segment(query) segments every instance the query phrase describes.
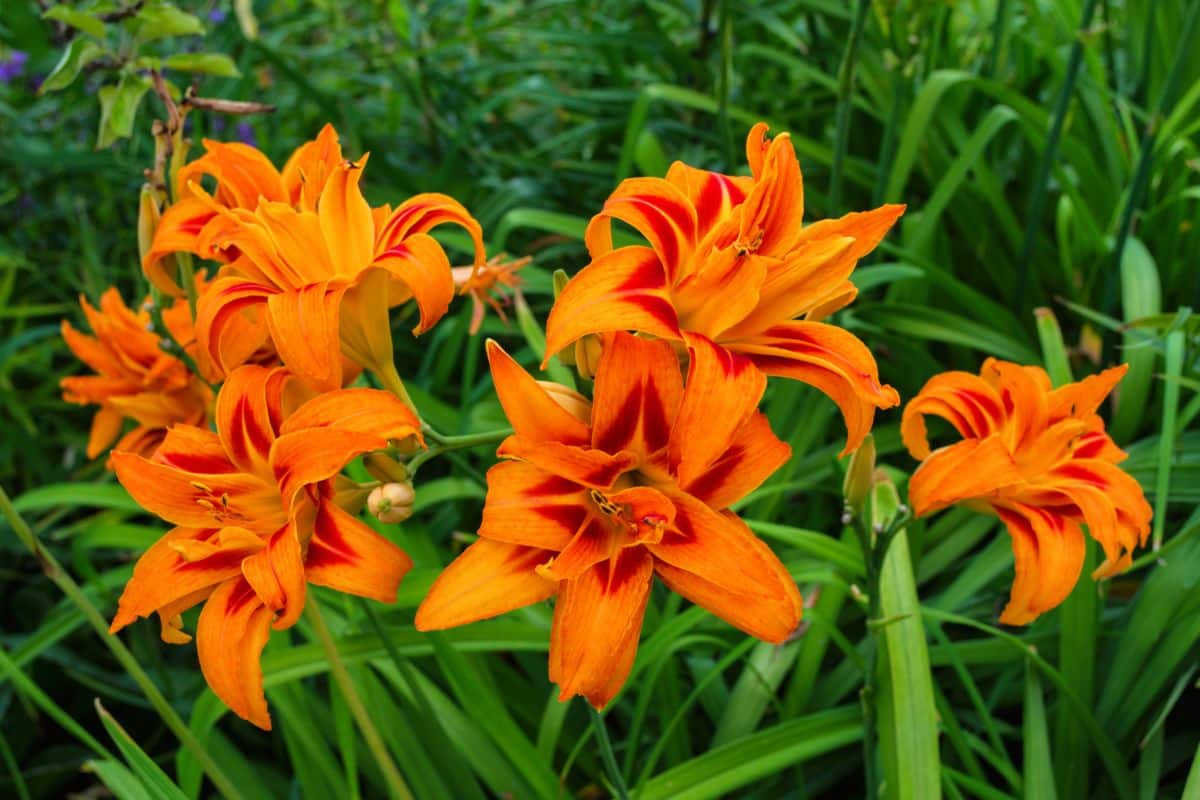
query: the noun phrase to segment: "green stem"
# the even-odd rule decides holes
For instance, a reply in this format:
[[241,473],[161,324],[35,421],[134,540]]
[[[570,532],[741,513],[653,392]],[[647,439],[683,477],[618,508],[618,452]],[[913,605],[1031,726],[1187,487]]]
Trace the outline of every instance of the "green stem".
[[372,720],[337,649],[336,644],[321,614],[315,598],[310,592],[307,600],[305,613],[329,661],[331,673],[364,739],[387,783],[390,797],[413,800],[413,796],[402,775],[391,757],[379,732]]
[[1052,125],[1042,152],[1027,213],[1022,249],[1019,256],[1017,288],[1013,298],[1013,309],[1019,314],[1022,310],[1029,279],[1030,264],[1037,240],[1050,174],[1057,157],[1059,141],[1073,94],[1074,86],[1082,61],[1084,43],[1098,0],[1086,0],[1078,30],[1069,55],[1064,82],[1059,94],[1052,117]]
[[195,279],[195,274],[191,254],[184,252],[179,252],[175,254],[177,261],[180,286],[184,289],[189,307],[192,320],[196,320],[198,294]]
[[588,704],[588,708],[591,715],[592,725],[595,731],[599,745],[600,754],[613,785],[613,790],[617,800],[628,800],[629,793],[616,759],[603,717],[595,708]]
[[870,5],[870,0],[860,0],[855,7],[850,34],[838,74],[838,101],[837,106],[834,148],[832,161],[828,216],[837,216],[840,208],[845,152],[847,147],[857,53],[867,11]]
[[109,633],[109,625],[82,589],[62,567],[51,553],[42,546],[29,526],[14,507],[6,492],[0,486],[0,511],[7,520],[17,536],[36,558],[44,572],[80,611],[128,674],[132,677],[156,711],[184,747],[190,750],[221,795],[236,800],[243,797],[236,786],[211,757],[119,638]]
[[424,432],[427,438],[432,444],[428,449],[418,453],[409,462],[407,466],[410,477],[424,463],[440,455],[457,450],[498,443],[513,433],[512,429],[507,428],[493,431],[455,436],[445,436],[427,427]]

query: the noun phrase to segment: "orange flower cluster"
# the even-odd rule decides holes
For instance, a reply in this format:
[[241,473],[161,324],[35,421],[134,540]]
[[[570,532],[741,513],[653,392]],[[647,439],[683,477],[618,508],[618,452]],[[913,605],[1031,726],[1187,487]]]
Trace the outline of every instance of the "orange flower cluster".
[[[162,349],[145,313],[129,311],[111,289],[98,311],[83,303],[96,339],[63,325],[68,344],[98,375],[64,380],[67,400],[100,404],[88,449],[94,457],[116,438],[125,416],[139,423],[111,455],[116,475],[140,504],[176,527],[142,556],[122,597],[112,630],[157,612],[166,642],[186,642],[181,613],[202,602],[196,640],[202,669],[213,690],[240,716],[269,728],[259,655],[271,631],[295,624],[311,583],[388,602],[411,563],[397,547],[355,517],[366,496],[381,522],[410,516],[415,497],[400,459],[424,444],[423,427],[393,365],[390,308],[413,300],[423,334],[445,314],[457,290],[473,300],[472,334],[489,305],[500,315],[527,259],[486,261],[481,228],[459,202],[439,194],[420,194],[395,207],[370,207],[358,186],[368,160],[346,161],[329,126],[278,169],[253,147],[205,141],[206,153],[174,177],[177,202],[164,211],[142,260],[149,281],[176,301],[163,320],[203,376]],[[775,643],[786,641],[801,623],[802,598],[786,567],[731,509],[792,456],[758,408],[770,375],[806,382],[832,398],[845,418],[847,452],[860,446],[878,411],[900,403],[863,341],[827,320],[856,297],[850,275],[905,211],[898,204],[803,225],[803,180],[787,133],[768,139],[761,123],[747,137],[748,176],[724,175],[675,162],[665,177],[624,180],[589,224],[584,238],[591,260],[561,291],[546,322],[546,360],[573,345],[581,376],[594,379],[589,398],[564,385],[537,381],[493,341],[486,346],[496,393],[512,427],[490,471],[479,537],[439,576],[415,616],[420,631],[455,627],[555,597],[548,672],[564,700],[578,694],[602,708],[619,693],[632,668],[654,576],[667,587],[750,635]],[[1084,523],[1107,553],[1098,578],[1123,569],[1148,530],[1150,511],[1136,482],[1116,466],[1123,456],[1106,434],[1096,410],[1124,372],[1119,368],[1054,391],[1042,370],[989,360],[980,376],[946,372],[930,381],[903,413],[903,441],[922,464],[910,481],[910,500],[918,515],[962,503],[998,514],[1012,533],[1018,575],[1002,621],[1021,625],[1062,601],[1081,571]],[[474,242],[474,265],[454,269],[430,230],[444,222],[461,226]],[[179,280],[183,252],[220,263],[213,281],[199,280],[194,326]],[[947,418],[965,441],[931,452],[923,421],[929,413]],[[339,473],[361,455],[379,482],[358,485]],[[632,225],[646,244],[614,247],[612,220]],[[343,386],[365,368],[395,392]],[[212,412],[208,384],[224,378]]]
[[[75,404],[100,406],[93,419],[86,453],[93,460],[116,442],[116,449],[150,455],[161,443],[169,426],[176,424],[206,425],[213,395],[203,377],[191,373],[184,362],[161,348],[161,334],[154,331],[150,313],[144,307],[134,311],[127,307],[115,288],[108,288],[101,297],[98,310],[81,297],[79,301],[94,336],[82,333],[63,320],[62,336],[73,353],[96,374],[62,378],[63,399]],[[188,354],[196,354],[192,324],[186,301],[177,301],[163,312],[162,320],[174,342],[183,343]],[[136,426],[122,435],[127,418]]]
[[[1079,525],[1086,522],[1090,535],[1102,544],[1106,559],[1092,577],[1105,578],[1124,570],[1131,562],[1130,553],[1147,539],[1152,511],[1136,481],[1117,466],[1126,456],[1109,438],[1096,410],[1128,370],[1124,365],[1054,390],[1045,370],[988,358],[979,375],[952,371],[933,377],[903,411],[902,437],[912,456],[923,462],[910,481],[909,496],[916,514],[926,514],[958,503],[996,514],[1011,533],[1017,572],[1010,600],[999,620],[1009,625],[1026,624],[1063,601],[1075,585],[1085,557],[1085,542]],[[963,437],[963,441],[931,452],[926,433],[925,415],[942,416]]]

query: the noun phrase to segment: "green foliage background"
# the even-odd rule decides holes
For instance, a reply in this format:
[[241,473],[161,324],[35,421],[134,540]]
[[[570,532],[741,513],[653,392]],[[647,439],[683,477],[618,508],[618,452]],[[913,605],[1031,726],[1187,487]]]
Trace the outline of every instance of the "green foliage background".
[[[261,147],[278,161],[332,120],[349,154],[372,152],[365,183],[373,202],[434,190],[458,196],[483,223],[491,251],[535,255],[525,293],[540,320],[550,304],[550,272],[586,264],[581,230],[621,177],[663,173],[672,159],[731,172],[743,167],[742,137],[758,118],[793,134],[805,176],[808,220],[893,201],[909,204],[900,228],[855,275],[863,294],[838,320],[873,345],[884,379],[910,398],[933,373],[953,367],[975,371],[987,354],[1087,375],[1097,336],[1101,363],[1130,362],[1109,426],[1156,510],[1155,533],[1164,546],[1100,589],[1085,578],[1066,604],[1025,630],[995,627],[1013,572],[1008,537],[993,519],[957,509],[913,524],[885,568],[884,611],[902,618],[885,629],[879,672],[880,763],[887,797],[1200,798],[1196,682],[1200,616],[1200,364],[1200,328],[1189,310],[1200,304],[1200,32],[1191,0],[1045,0],[697,2],[263,2],[253,3],[260,36],[248,40],[231,8],[183,4],[206,21],[207,34],[156,41],[156,57],[202,49],[230,56],[240,76],[203,78],[202,94],[272,103],[279,111],[248,120]],[[859,691],[865,643],[861,553],[839,524],[842,426],[830,401],[803,386],[776,383],[763,406],[797,456],[740,509],[783,558],[812,602],[805,636],[781,649],[753,641],[662,590],[653,595],[634,676],[606,719],[616,766],[637,798],[860,796],[863,790]],[[30,53],[25,75],[0,86],[0,482],[45,545],[103,614],[110,614],[136,555],[162,532],[83,451],[90,413],[59,400],[58,378],[78,369],[57,334],[62,316],[80,324],[77,298],[116,283],[129,300],[142,294],[134,224],[156,99],[144,96],[130,138],[93,150],[101,114],[94,95],[112,71],[89,68],[64,92],[38,95],[32,77],[52,70],[69,34],[32,2],[13,0],[0,9],[0,59],[14,48]],[[545,675],[550,608],[538,607],[435,636],[415,633],[411,614],[434,576],[477,525],[491,453],[482,448],[422,469],[415,519],[389,531],[417,561],[394,606],[374,607],[321,593],[322,605],[354,678],[414,794],[422,798],[606,796],[615,784],[582,703],[558,704]],[[130,674],[0,521],[0,796],[58,797],[102,783],[119,797],[212,796],[195,753],[180,745]],[[357,733],[307,623],[273,636],[263,661],[276,730],[267,735],[231,717],[205,688],[191,647],[166,647],[148,622],[121,637],[214,762],[245,797],[384,797],[387,785]],[[397,362],[426,418],[449,434],[502,425],[466,302],[421,340],[397,333]],[[879,416],[875,439],[898,481],[911,469],[892,411]],[[535,355],[518,330],[491,318],[483,329],[532,364]],[[195,114],[192,136],[214,135],[214,118]],[[846,51],[859,12],[861,45]]]

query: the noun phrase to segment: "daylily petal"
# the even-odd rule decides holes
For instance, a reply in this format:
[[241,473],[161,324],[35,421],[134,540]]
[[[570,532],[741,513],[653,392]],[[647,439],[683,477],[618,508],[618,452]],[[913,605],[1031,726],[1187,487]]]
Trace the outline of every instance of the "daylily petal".
[[373,262],[375,266],[385,269],[405,287],[406,293],[394,294],[388,301],[393,305],[403,302],[407,293],[416,302],[420,313],[420,322],[413,329],[413,335],[420,335],[434,326],[445,314],[455,294],[454,282],[448,257],[439,243],[428,234],[416,234],[380,253]]
[[317,211],[321,232],[328,248],[335,274],[351,276],[355,274],[372,261],[374,241],[374,225],[370,208],[360,190],[359,183],[368,159],[365,155],[358,163],[344,162],[333,169],[321,193]]
[[847,426],[847,440],[843,455],[857,448],[871,428],[876,408],[889,408],[899,404],[899,396],[892,387],[880,384],[875,359],[867,347],[851,333],[828,324],[803,321],[795,321],[771,327],[760,336],[725,344],[728,348],[746,354],[765,374],[796,379],[812,385],[824,392],[839,406]]
[[547,323],[546,354],[554,355],[584,335],[609,331],[636,330],[667,339],[681,339],[676,311],[671,303],[667,276],[655,251],[645,247],[624,247],[598,258],[578,273],[568,282],[552,307]]
[[680,484],[687,485],[706,470],[731,447],[735,435],[755,411],[766,386],[766,377],[746,357],[717,346],[702,336],[688,333],[687,342],[691,358],[686,385],[675,421],[670,433],[670,462]]
[[547,599],[557,591],[558,585],[537,575],[536,567],[553,555],[550,551],[482,539],[471,545],[440,574],[416,612],[414,624],[419,631],[438,630],[489,618]]
[[674,525],[659,544],[646,546],[656,559],[655,568],[662,579],[675,591],[742,630],[765,641],[781,642],[793,633],[801,619],[802,601],[795,583],[773,552],[734,513],[714,511],[702,502],[686,495],[672,497],[677,511]]
[[279,427],[280,434],[284,435],[316,428],[334,428],[355,433],[370,434],[385,440],[398,440],[414,435],[423,442],[419,419],[407,405],[389,392],[368,388],[352,388],[318,395],[293,411]]
[[[751,162],[756,181],[743,204],[739,207],[740,225],[736,248],[749,250],[764,256],[781,257],[795,246],[800,235],[804,204],[803,187],[799,165],[788,133],[781,133],[767,144],[760,163]],[[758,125],[751,132],[751,137],[765,135],[765,130]],[[748,139],[747,148],[749,154],[755,150]]]
[[608,198],[601,212],[591,219],[585,232],[585,243],[591,256],[595,259],[612,252],[612,219],[618,219],[630,225],[644,236],[657,256],[670,284],[675,282],[690,258],[697,239],[696,210],[685,195],[673,184],[660,178],[633,178],[624,180]]
[[176,297],[184,296],[184,289],[179,285],[174,269],[168,270],[165,260],[167,256],[177,252],[191,252],[208,259],[214,255],[197,246],[199,234],[206,224],[216,215],[208,203],[196,196],[184,196],[164,210],[155,229],[153,239],[142,261],[142,269],[148,280],[157,288],[169,296]]
[[487,471],[488,490],[479,535],[494,540],[557,551],[562,550],[580,528],[588,514],[588,493],[582,486],[567,479],[550,474],[531,464],[514,461],[498,463]]
[[724,509],[756,489],[791,457],[791,447],[776,437],[766,416],[760,413],[753,413],[734,437],[731,447],[703,472],[688,482],[680,483],[683,490],[715,509]]
[[1121,364],[1085,378],[1080,381],[1068,384],[1053,391],[1048,402],[1051,416],[1055,418],[1064,415],[1084,419],[1094,414],[1128,371],[1128,364]]
[[206,603],[200,615],[196,637],[199,660],[205,679],[216,695],[238,716],[265,730],[272,728],[263,689],[263,678],[260,660],[262,650],[269,636],[273,612],[261,602],[248,582],[241,578],[234,578],[220,585]]
[[237,467],[230,460],[219,437],[209,429],[191,425],[176,425],[169,429],[159,448],[151,460],[176,468],[184,472],[210,474],[238,472]]
[[968,499],[983,497],[1000,488],[1020,483],[1023,479],[1015,461],[1000,436],[993,436],[983,439],[968,439],[937,450],[921,464],[911,478],[909,485],[909,499],[916,514],[921,516]]
[[985,438],[1002,426],[1005,416],[1001,399],[992,387],[977,376],[965,372],[953,371],[939,374],[928,381],[916,397],[909,401],[904,410],[901,423],[901,433],[904,444],[915,459],[924,460],[930,453],[924,416],[937,415],[948,421],[965,438]]
[[277,403],[284,382],[288,380],[288,372],[249,365],[238,368],[228,376],[216,402],[216,424],[221,444],[231,460],[244,472],[270,476],[269,454],[276,435],[272,421],[271,399]]
[[316,209],[318,201],[327,180],[344,161],[337,133],[333,126],[327,123],[322,128],[315,139],[302,145],[294,151],[281,172],[281,178],[289,202],[296,207],[311,211]]
[[555,441],[571,445],[584,445],[590,441],[590,433],[586,424],[560,406],[538,382],[534,379],[494,341],[488,340],[486,347],[494,385],[505,414],[517,435],[535,441]]
[[497,452],[497,456],[518,459],[535,466],[546,473],[564,478],[582,486],[599,490],[606,490],[612,487],[618,477],[636,465],[638,459],[635,454],[625,451],[613,455],[598,449],[590,449],[553,442],[532,441],[515,435],[503,440]]
[[902,204],[887,204],[872,210],[861,212],[853,212],[836,219],[829,219],[817,221],[803,228],[799,238],[800,243],[833,237],[852,237],[854,242],[846,256],[854,262],[874,250],[906,210],[906,206]]
[[596,709],[603,708],[617,694],[627,678],[635,656],[653,575],[653,559],[640,547],[624,549],[610,560],[599,563],[575,579],[562,583],[554,613],[549,658],[549,678],[560,687],[559,700],[565,700],[577,694],[583,695]]
[[281,360],[298,378],[318,391],[332,391],[342,386],[342,367],[339,331],[339,308],[346,285],[331,281],[306,286],[298,290],[279,293],[268,297],[268,325]]
[[666,180],[680,190],[694,208],[697,222],[698,239],[703,240],[708,232],[720,221],[728,216],[732,209],[743,202],[753,185],[753,179],[743,176],[732,176],[695,168],[677,160],[668,169]]
[[683,388],[678,358],[669,342],[649,340],[618,332],[608,340],[597,369],[593,402],[592,447],[609,453],[624,451],[636,452],[643,460],[666,446],[683,397]]
[[232,524],[275,527],[283,511],[276,488],[253,476],[241,473],[208,474],[187,472],[168,465],[153,462],[131,453],[115,452],[111,455],[113,467],[121,483],[142,507],[168,521],[186,527],[221,527]]
[[220,372],[226,374],[243,364],[260,348],[270,334],[266,319],[266,303],[272,292],[261,285],[238,277],[219,277],[198,300],[195,333],[200,347]]
[[139,618],[144,618],[184,597],[189,597],[203,590],[211,591],[215,586],[239,575],[242,560],[253,553],[254,549],[221,549],[215,545],[211,545],[211,556],[189,561],[180,556],[181,545],[189,543],[207,543],[217,541],[217,530],[210,528],[202,529],[178,527],[168,532],[142,555],[135,566],[132,577],[121,595],[109,632],[115,633]]
[[399,205],[377,228],[375,253],[381,254],[416,235],[425,233],[441,224],[450,223],[464,227],[474,242],[476,264],[483,264],[486,260],[481,227],[461,203],[446,195],[437,193],[424,193],[415,195]]
[[276,615],[272,627],[278,631],[293,626],[302,613],[306,602],[307,586],[305,578],[305,566],[295,521],[291,520],[268,539],[266,548],[244,560],[241,565],[242,575],[254,590],[260,601]]
[[575,580],[584,572],[598,563],[612,557],[619,547],[617,536],[620,532],[608,521],[590,514],[565,547],[545,564],[538,567],[538,574],[551,581]]
[[307,578],[310,582],[350,594],[389,603],[394,602],[400,581],[412,566],[412,561],[401,549],[329,500],[323,500],[318,507],[313,536],[309,544],[306,561]]
[[89,459],[94,459],[105,450],[120,436],[124,423],[124,416],[113,408],[102,407],[96,413],[93,419],[86,448],[86,454]]
[[1045,510],[1020,504],[1013,504],[1008,508],[997,507],[997,512],[1006,525],[1012,537],[1016,575],[1009,602],[1000,616],[1000,622],[1009,625],[1026,625],[1041,614],[1061,604],[1074,587],[1081,571],[1086,550],[1083,535],[1075,522]]

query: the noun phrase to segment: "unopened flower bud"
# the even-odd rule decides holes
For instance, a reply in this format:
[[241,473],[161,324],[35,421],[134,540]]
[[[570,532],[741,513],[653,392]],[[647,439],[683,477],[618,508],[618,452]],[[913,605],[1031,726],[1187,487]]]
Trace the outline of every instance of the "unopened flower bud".
[[580,376],[586,380],[592,380],[595,375],[603,348],[601,341],[598,336],[590,334],[578,340],[575,344],[574,351],[575,365]]
[[856,451],[851,455],[844,480],[843,491],[846,504],[849,508],[856,511],[861,510],[874,482],[873,475],[875,470],[876,450],[873,436],[868,435]]
[[150,250],[151,245],[161,214],[159,193],[148,183],[143,185],[140,196],[137,226],[137,234],[140,260],[144,260],[146,255]]
[[415,499],[415,491],[411,483],[386,483],[373,489],[368,498],[367,504],[369,512],[382,522],[392,524],[402,522],[412,516]]

